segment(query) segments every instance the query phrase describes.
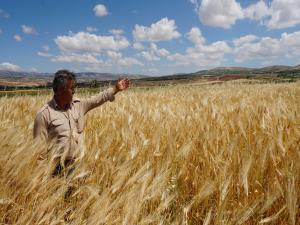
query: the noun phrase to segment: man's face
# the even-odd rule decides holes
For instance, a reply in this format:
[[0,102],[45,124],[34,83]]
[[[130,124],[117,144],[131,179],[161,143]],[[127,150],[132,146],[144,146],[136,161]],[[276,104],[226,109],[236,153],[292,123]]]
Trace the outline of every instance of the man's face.
[[59,98],[65,102],[66,103],[71,103],[73,96],[75,92],[75,84],[74,80],[68,80],[65,88],[63,87],[58,90],[58,94]]

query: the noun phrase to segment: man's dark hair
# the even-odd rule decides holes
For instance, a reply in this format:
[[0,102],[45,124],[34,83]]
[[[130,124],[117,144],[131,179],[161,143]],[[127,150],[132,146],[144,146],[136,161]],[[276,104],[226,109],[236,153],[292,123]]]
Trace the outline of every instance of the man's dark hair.
[[55,92],[61,87],[66,87],[68,79],[69,80],[74,80],[75,84],[76,82],[76,75],[74,73],[67,70],[59,70],[55,73],[52,86],[53,87],[53,91]]

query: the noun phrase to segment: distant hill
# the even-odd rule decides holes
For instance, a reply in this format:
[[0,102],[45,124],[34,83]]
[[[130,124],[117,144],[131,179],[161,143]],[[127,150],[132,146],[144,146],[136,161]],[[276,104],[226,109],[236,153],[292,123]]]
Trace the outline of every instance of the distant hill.
[[[3,90],[27,89],[35,88],[39,88],[52,87],[51,83],[53,79],[54,74],[52,73],[25,72],[20,72],[0,70],[0,91]],[[105,73],[85,72],[81,72],[76,74],[77,80],[79,86],[84,87],[90,87],[92,83],[96,83],[104,85],[108,85],[112,81],[118,80],[121,77],[127,77],[132,80],[144,78],[148,76],[143,75],[131,74],[119,74]]]
[[[80,73],[76,73],[77,79],[80,81],[87,81],[96,80],[100,81],[109,80],[115,80],[121,77],[127,77],[131,79],[138,79],[148,77],[144,75],[134,74],[120,74],[106,73],[86,72],[78,72]],[[4,70],[0,70],[0,78],[16,79],[35,80],[35,79],[42,80],[52,81],[54,73],[47,73],[29,72],[9,71]]]
[[208,70],[202,70],[192,73],[186,73],[152,77],[147,77],[139,79],[138,81],[151,82],[163,82],[161,81],[169,82],[173,81],[182,82],[191,82],[196,81],[200,79],[219,80],[224,81],[244,78],[249,79],[247,78],[269,77],[291,78],[300,78],[300,65],[294,67],[290,66],[278,65],[266,67],[258,68],[236,67],[219,67]]
[[[266,73],[270,74],[274,73],[294,71],[300,71],[300,65],[294,66],[275,65],[273,66],[258,68],[236,67],[219,67],[208,70],[202,70],[192,73],[181,73],[169,75],[160,76],[156,76],[152,77],[140,74],[120,74],[108,73],[86,72],[82,72],[76,73],[78,80],[83,81],[87,81],[96,80],[100,81],[115,80],[121,77],[127,77],[130,79],[156,80],[159,79],[185,79],[191,76],[195,76],[196,75],[200,76],[207,75],[224,75],[228,74],[232,75],[236,74],[245,75],[262,74]],[[0,78],[9,78],[14,79],[14,78],[34,80],[34,79],[45,80],[51,82],[53,78],[53,73],[24,72],[20,72],[0,70]]]
[[[287,71],[296,68],[297,66],[296,67],[280,65],[277,65],[273,66],[259,68],[255,68],[239,67],[219,67],[209,70],[203,70],[193,73],[195,74],[197,74],[202,75],[200,74],[212,75],[239,74],[243,75],[242,74],[246,75],[253,74],[273,73],[275,73],[283,71]],[[300,66],[297,67],[300,69]]]
[[299,69],[300,71],[300,65],[296,65],[298,66],[293,67],[293,69]]
[[[252,78],[256,79],[287,80],[293,81],[295,79],[300,79],[300,65],[294,66],[275,65],[273,66],[258,68],[236,67],[219,67],[208,70],[202,70],[192,73],[180,73],[162,76],[152,76],[152,77],[140,74],[118,74],[108,73],[82,72],[76,73],[78,82],[78,84],[82,87],[100,86],[107,85],[121,77],[128,77],[132,82],[132,84],[139,86],[145,86],[177,84],[182,83],[191,83],[206,80],[210,82],[218,81],[219,82],[231,80]],[[36,88],[51,87],[51,83],[53,78],[53,73],[23,72],[16,72],[0,70],[0,90],[12,90],[15,88]]]
[[87,81],[96,80],[100,81],[115,80],[119,79],[121,77],[127,77],[130,79],[139,79],[144,78],[149,76],[144,75],[132,74],[122,74],[104,73],[86,72],[79,72],[81,73],[76,73],[77,79],[79,81]]

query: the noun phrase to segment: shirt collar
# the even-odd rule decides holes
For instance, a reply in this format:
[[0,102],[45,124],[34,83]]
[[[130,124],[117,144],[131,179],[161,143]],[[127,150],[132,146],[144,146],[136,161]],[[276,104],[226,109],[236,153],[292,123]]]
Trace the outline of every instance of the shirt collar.
[[[61,110],[58,105],[57,102],[56,103],[54,96],[51,101],[50,102],[50,103],[54,109],[59,110]],[[79,102],[81,101],[77,98],[74,98],[73,96],[72,103],[71,101],[69,109],[71,109],[73,106],[75,102]]]

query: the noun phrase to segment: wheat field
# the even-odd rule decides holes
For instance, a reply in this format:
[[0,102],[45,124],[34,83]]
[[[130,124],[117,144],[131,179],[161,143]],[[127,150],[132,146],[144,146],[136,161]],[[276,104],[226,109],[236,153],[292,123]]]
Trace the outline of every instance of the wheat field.
[[[47,147],[42,143],[32,141],[33,120],[38,109],[51,98],[51,95],[41,96],[0,97],[0,224],[116,224],[129,225],[176,224],[180,225],[205,224],[227,225],[274,224],[291,225],[300,224],[300,83],[286,84],[239,84],[227,83],[222,85],[194,86],[181,86],[144,89],[133,88],[119,94],[114,103],[108,103],[88,113],[86,120],[85,135],[86,153],[82,165],[78,167],[69,179],[48,177]],[[65,195],[71,186],[74,190],[67,199]]]

